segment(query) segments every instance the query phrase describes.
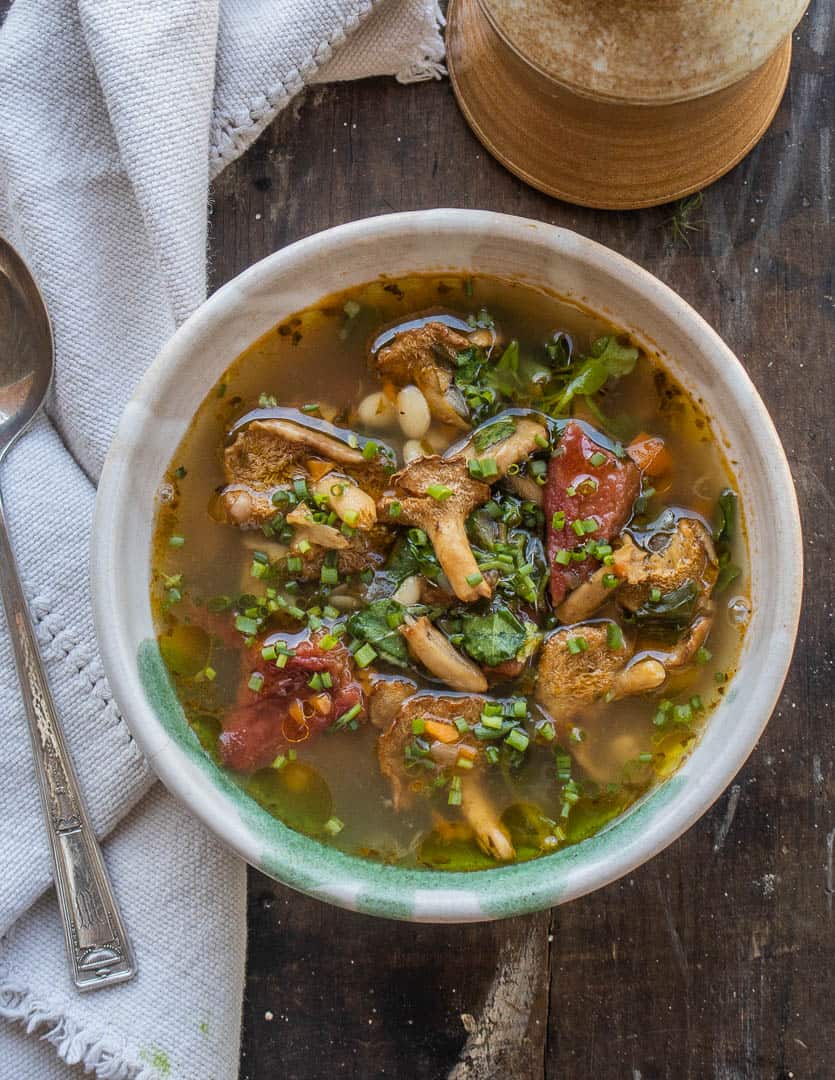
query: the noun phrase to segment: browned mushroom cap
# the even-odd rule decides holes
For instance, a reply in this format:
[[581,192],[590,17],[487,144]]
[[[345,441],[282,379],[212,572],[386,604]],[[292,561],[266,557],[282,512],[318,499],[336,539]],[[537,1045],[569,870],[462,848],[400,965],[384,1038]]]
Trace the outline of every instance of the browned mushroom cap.
[[[469,732],[460,732],[454,724],[455,718],[462,717],[471,725],[476,723],[486,701],[476,696],[460,696],[420,693],[407,698],[402,704],[389,729],[378,739],[377,748],[381,772],[391,782],[393,803],[397,810],[408,807],[413,800],[415,789],[431,782],[434,773],[454,768],[459,755],[466,755],[471,767],[461,772],[461,812],[476,834],[477,841],[483,850],[494,858],[504,861],[512,859],[515,853],[507,833],[500,822],[498,814],[483,791],[478,774],[485,764],[484,745]],[[424,722],[424,733],[421,737],[429,746],[428,768],[410,771],[405,754],[407,746],[414,738],[413,721],[419,718]]]
[[379,350],[374,360],[378,374],[401,387],[413,382],[423,392],[433,416],[442,423],[461,429],[470,428],[466,404],[454,381],[456,354],[471,345],[467,336],[441,322],[430,322],[397,334],[389,344]]
[[371,723],[382,731],[388,729],[398,713],[404,701],[417,692],[417,686],[411,679],[375,674],[370,679],[370,686],[367,696],[369,718]]
[[487,680],[481,668],[456,650],[445,635],[425,616],[415,619],[407,615],[399,628],[411,655],[422,663],[428,671],[454,690],[477,693],[486,692],[488,685]]
[[[227,485],[218,498],[216,506],[217,516],[241,528],[257,528],[274,518],[277,511],[270,497],[277,488],[300,476],[307,476],[315,462],[320,466],[311,482],[312,490],[324,492],[338,516],[345,512],[358,528],[371,528],[377,515],[373,498],[358,487],[355,480],[346,475],[327,475],[334,463],[359,475],[376,496],[384,489],[386,481],[385,471],[377,460],[367,461],[359,449],[324,431],[284,418],[251,421],[240,429],[224,453],[224,469]],[[341,496],[332,496],[332,490],[342,489]]]
[[[563,628],[550,635],[543,645],[539,663],[536,693],[537,701],[556,723],[569,720],[579,711],[603,699],[610,700],[646,691],[660,685],[666,676],[664,665],[653,659],[646,659],[627,666],[632,656],[632,647],[625,639],[617,649],[609,647],[606,623],[588,623]],[[569,647],[570,639],[581,639],[583,646]]]
[[[492,459],[495,463],[497,471],[497,479],[504,477],[511,466],[524,461],[542,448],[541,440],[548,435],[544,424],[532,417],[512,416],[505,416],[487,422],[478,429],[461,449],[460,453],[467,461]],[[486,445],[483,449],[479,449],[479,434],[489,439],[489,430],[491,426],[503,424],[507,421],[513,421],[513,431],[504,437]]]
[[254,420],[238,431],[233,441],[224,452],[224,466],[227,483],[247,485],[257,490],[274,488],[285,482],[307,457],[315,455],[341,465],[363,467],[367,464],[360,450],[321,430],[282,418],[271,418],[263,420]]
[[490,585],[481,575],[466,534],[465,521],[473,509],[487,501],[490,489],[487,485],[470,477],[465,459],[461,457],[446,459],[434,455],[416,459],[391,478],[393,492],[385,496],[380,504],[382,520],[395,520],[388,515],[392,504],[399,503],[400,511],[396,521],[421,528],[432,542],[438,560],[457,597],[466,603],[491,595]]
[[669,541],[661,551],[644,553],[641,559],[631,558],[618,573],[625,580],[618,592],[618,602],[632,612],[646,603],[653,589],[658,589],[664,595],[691,581],[697,586],[702,597],[709,597],[718,577],[718,563],[710,533],[699,520],[681,517]]

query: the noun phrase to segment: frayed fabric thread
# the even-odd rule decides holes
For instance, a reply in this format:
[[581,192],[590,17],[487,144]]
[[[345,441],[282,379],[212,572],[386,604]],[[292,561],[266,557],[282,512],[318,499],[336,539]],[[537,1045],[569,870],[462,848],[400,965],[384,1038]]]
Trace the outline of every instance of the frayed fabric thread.
[[159,1080],[159,1071],[143,1061],[137,1052],[123,1042],[92,1028],[83,1028],[68,1019],[65,1008],[57,1003],[35,998],[26,987],[20,974],[6,961],[0,964],[0,1017],[19,1024],[31,1035],[35,1035],[52,1046],[60,1058],[69,1066],[82,1065],[85,1071],[92,1074],[99,1080]]

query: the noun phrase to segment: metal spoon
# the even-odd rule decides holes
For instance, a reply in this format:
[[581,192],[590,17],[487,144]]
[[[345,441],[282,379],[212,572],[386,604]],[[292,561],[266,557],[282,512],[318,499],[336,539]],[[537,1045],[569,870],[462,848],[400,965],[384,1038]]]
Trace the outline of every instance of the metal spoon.
[[[53,861],[55,882],[73,980],[80,991],[131,979],[136,970],[132,952],[78,784],[46,679],[11,548],[0,498],[0,588],[14,646]],[[0,237],[0,461],[42,408],[52,378],[54,362],[51,328],[43,299],[22,258]]]

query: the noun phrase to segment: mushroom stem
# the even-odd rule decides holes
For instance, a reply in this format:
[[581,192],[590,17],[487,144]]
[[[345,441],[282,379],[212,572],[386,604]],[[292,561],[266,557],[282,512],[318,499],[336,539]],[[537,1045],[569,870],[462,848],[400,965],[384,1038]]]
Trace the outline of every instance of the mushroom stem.
[[509,861],[515,857],[515,850],[505,830],[499,822],[495,809],[484,794],[476,777],[470,776],[465,779],[462,785],[462,801],[461,806],[464,817],[474,830],[478,844],[485,853],[500,861]]
[[456,596],[465,603],[473,602],[480,597],[490,598],[491,594],[490,585],[481,574],[467,536],[464,522],[461,518],[442,517],[435,522],[429,523],[426,531],[433,545],[435,553]]
[[654,689],[663,683],[666,677],[666,668],[657,660],[648,658],[637,662],[616,675],[612,682],[611,691],[614,698],[618,698],[642,693]]
[[312,512],[306,503],[301,503],[287,515],[286,522],[294,527],[294,534],[291,546],[295,551],[303,540],[307,540],[310,544],[333,550],[341,550],[350,546],[347,538],[338,530],[331,526],[314,521]]
[[376,505],[373,499],[354,482],[345,477],[329,474],[311,485],[314,493],[326,497],[330,507],[339,518],[352,528],[368,531],[377,521]]
[[486,677],[476,664],[459,653],[440,630],[435,627],[425,615],[416,620],[408,616],[398,629],[405,640],[410,653],[417,659],[433,674],[455,690],[479,693],[486,691],[488,685]]

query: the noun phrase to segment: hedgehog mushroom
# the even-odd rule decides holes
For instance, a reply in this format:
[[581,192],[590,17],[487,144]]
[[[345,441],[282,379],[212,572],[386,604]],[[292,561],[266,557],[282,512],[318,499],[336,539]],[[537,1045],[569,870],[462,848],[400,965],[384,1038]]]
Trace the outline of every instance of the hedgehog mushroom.
[[456,596],[464,603],[491,596],[491,588],[480,572],[466,534],[465,522],[469,514],[489,498],[489,486],[470,477],[465,458],[459,456],[448,459],[433,455],[416,459],[391,478],[393,490],[382,499],[380,506],[383,518],[411,525],[423,530],[432,542],[437,558]]
[[399,333],[375,355],[374,362],[378,373],[400,388],[413,383],[421,390],[434,417],[442,423],[464,430],[469,429],[468,408],[454,380],[457,353],[469,347],[471,343],[466,335],[441,322],[430,322]]

